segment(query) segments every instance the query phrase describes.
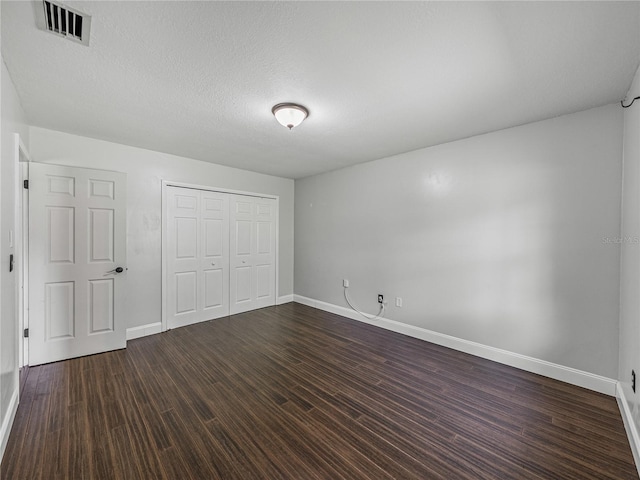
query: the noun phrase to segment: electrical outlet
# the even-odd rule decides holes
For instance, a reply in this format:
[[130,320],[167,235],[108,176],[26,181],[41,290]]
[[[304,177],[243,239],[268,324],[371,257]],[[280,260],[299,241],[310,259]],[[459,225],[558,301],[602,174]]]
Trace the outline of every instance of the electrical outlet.
[[632,385],[632,389],[635,394],[636,391],[636,375],[634,370],[632,370],[631,375]]
[[396,297],[395,302],[397,308],[398,306],[400,309],[403,305],[403,301],[401,297]]
[[343,287],[348,288],[349,286],[349,280],[347,279],[343,279]]
[[383,304],[384,301],[383,294],[378,294],[378,302],[379,304]]

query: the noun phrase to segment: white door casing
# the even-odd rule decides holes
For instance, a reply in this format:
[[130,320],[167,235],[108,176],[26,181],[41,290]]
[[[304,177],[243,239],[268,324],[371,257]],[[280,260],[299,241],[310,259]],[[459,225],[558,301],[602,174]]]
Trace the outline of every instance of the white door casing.
[[274,199],[249,196],[231,195],[230,200],[230,222],[231,226],[230,237],[230,313],[234,314],[268,306],[275,304],[275,255],[276,203]]
[[[114,172],[45,164],[31,163],[29,174],[29,261],[29,329],[29,364],[34,365],[122,348],[126,347],[126,321],[124,313],[124,297],[126,289],[126,174]],[[120,273],[115,272],[118,267],[124,270]]]
[[229,203],[228,196],[222,193],[175,187],[167,187],[167,290],[168,328],[174,328],[229,315]]
[[16,251],[16,262],[18,297],[17,303],[18,311],[19,368],[28,365],[28,338],[23,335],[24,330],[29,327],[28,316],[28,242],[29,235],[28,224],[28,189],[24,188],[24,181],[28,179],[28,165],[31,160],[28,152],[19,134],[14,133],[14,144],[16,175],[16,233],[14,242]]

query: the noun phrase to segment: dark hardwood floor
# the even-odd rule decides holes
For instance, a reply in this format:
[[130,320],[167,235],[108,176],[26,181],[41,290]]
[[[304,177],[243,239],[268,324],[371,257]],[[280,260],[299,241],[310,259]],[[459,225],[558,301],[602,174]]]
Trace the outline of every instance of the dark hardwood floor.
[[638,477],[616,402],[613,398],[293,303],[186,327],[128,342],[128,349],[30,368],[1,469],[1,479],[253,479],[261,478],[314,479],[482,479],[634,479]]

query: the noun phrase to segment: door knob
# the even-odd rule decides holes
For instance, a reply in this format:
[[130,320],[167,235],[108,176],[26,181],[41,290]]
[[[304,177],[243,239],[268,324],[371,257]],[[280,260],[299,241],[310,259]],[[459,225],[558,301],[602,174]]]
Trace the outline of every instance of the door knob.
[[106,274],[115,273],[121,273],[126,269],[122,267],[116,267],[116,268],[105,273],[108,273]]
[[215,262],[211,262],[211,265],[214,266],[217,264]]

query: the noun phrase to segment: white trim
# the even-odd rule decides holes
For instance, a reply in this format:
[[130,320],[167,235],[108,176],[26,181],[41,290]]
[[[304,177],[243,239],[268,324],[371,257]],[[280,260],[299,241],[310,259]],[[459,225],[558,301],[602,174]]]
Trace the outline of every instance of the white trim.
[[534,373],[609,395],[615,397],[617,381],[609,378],[542,360],[444,334],[384,318],[377,320],[368,320],[347,308],[294,294],[294,301],[306,305],[392,331],[440,345]]
[[155,322],[144,325],[128,328],[126,331],[126,339],[127,341],[138,338],[159,333],[161,333],[161,322]]
[[22,152],[26,160],[26,162],[30,162],[32,161],[28,150],[22,139],[18,133],[14,133],[14,138],[17,144],[15,148],[17,153]]
[[279,305],[279,262],[280,258],[279,249],[280,223],[279,213],[280,207],[280,195],[266,194],[236,190],[218,187],[163,180],[161,182],[161,290],[162,294],[161,315],[161,332],[167,331],[168,327],[167,312],[167,299],[165,293],[167,290],[166,275],[167,269],[167,261],[165,253],[167,252],[166,224],[167,214],[167,187],[171,186],[223,193],[274,199],[276,203],[276,215],[275,222],[276,226],[275,237],[275,305]]
[[28,165],[31,160],[30,155],[19,133],[13,133],[14,143],[15,191],[14,244],[16,281],[16,307],[18,315],[17,339],[18,351],[17,365],[21,368],[28,364],[28,339],[23,337],[23,330],[29,327],[28,308],[28,242],[28,223],[28,190],[23,188],[23,181],[28,179]]
[[168,301],[166,295],[167,289],[166,273],[168,268],[166,254],[168,250],[167,247],[167,194],[167,190],[168,182],[162,179],[161,184],[161,331],[163,332],[167,331],[167,312],[168,308],[167,305]]
[[280,228],[280,217],[279,213],[280,209],[280,196],[274,196],[269,198],[275,198],[276,207],[275,216],[275,260],[274,258],[275,266],[275,289],[274,293],[275,305],[278,305],[279,295],[279,281],[280,277],[279,272],[279,267],[280,255],[279,250]]
[[294,301],[294,295],[292,294],[288,295],[286,295],[278,297],[277,300],[276,304],[279,305],[280,305],[292,302]]
[[[20,270],[21,276],[18,283],[19,293],[22,286],[21,297],[19,304],[19,321],[18,336],[21,347],[20,368],[29,365],[29,338],[24,338],[23,333],[24,329],[29,328],[29,190],[21,187],[21,216],[20,221],[22,222],[21,237],[21,248],[22,250],[20,258],[22,263]],[[21,181],[29,180],[29,163],[24,162],[20,165],[21,169]]]
[[4,455],[8,440],[18,407],[18,389],[16,389],[13,394],[8,409],[1,427],[0,428],[0,460],[1,462]]
[[638,472],[640,477],[640,436],[637,427],[625,396],[624,391],[620,382],[618,381],[616,391],[616,398],[620,411],[629,442]]

